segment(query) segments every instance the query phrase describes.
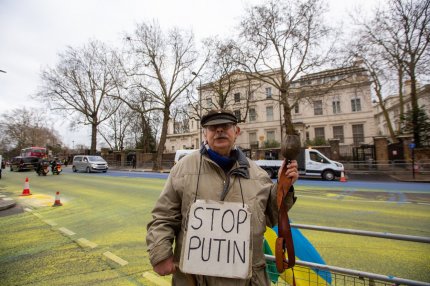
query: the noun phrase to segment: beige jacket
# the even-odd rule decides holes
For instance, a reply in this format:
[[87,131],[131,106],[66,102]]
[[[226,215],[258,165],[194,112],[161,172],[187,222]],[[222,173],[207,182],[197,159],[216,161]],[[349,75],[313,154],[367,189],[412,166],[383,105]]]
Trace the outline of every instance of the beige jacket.
[[[175,263],[179,265],[182,243],[189,209],[195,198],[198,179],[197,199],[236,202],[242,202],[241,186],[245,204],[249,206],[251,213],[252,243],[252,278],[245,280],[184,274],[180,272],[177,266],[177,271],[173,276],[172,285],[194,285],[189,281],[194,280],[196,285],[271,285],[265,270],[266,265],[263,250],[263,241],[266,224],[271,227],[277,223],[276,187],[266,173],[252,161],[246,158],[241,151],[237,151],[237,163],[227,175],[215,162],[206,155],[206,148],[199,151],[194,152],[180,160],[172,169],[165,186],[152,212],[153,219],[147,226],[147,245],[151,264],[155,265],[173,254]],[[294,194],[291,190],[287,199],[289,209],[295,201]],[[173,251],[173,242],[175,246]]]

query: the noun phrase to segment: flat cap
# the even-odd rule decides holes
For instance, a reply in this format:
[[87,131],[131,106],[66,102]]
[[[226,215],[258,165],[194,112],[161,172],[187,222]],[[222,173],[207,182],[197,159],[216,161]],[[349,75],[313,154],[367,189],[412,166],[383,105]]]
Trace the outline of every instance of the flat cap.
[[224,109],[217,109],[215,110],[211,110],[204,115],[201,119],[201,126],[205,127],[205,126],[222,124],[229,123],[237,124],[238,123],[238,119],[237,118],[232,111]]

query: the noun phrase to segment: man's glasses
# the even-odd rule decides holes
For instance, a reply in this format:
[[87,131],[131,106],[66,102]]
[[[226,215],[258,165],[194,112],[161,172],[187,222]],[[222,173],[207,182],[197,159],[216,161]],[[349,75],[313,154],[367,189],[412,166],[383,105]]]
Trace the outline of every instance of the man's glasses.
[[219,128],[221,128],[225,131],[226,131],[230,129],[235,125],[231,123],[224,123],[226,124],[222,124],[212,125],[206,126],[207,129],[211,131],[215,131]]

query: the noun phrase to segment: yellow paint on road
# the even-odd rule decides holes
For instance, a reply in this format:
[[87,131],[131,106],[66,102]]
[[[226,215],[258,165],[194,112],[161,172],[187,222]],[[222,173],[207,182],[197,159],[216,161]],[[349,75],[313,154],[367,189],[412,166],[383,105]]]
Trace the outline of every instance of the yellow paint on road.
[[56,226],[57,224],[57,223],[51,220],[46,219],[42,221],[44,221],[44,222],[51,226]]
[[98,246],[97,244],[88,240],[84,238],[79,238],[77,241],[80,246],[84,247],[88,247],[92,249]]
[[76,235],[74,234],[77,234],[72,231],[64,227],[62,227],[58,229],[59,231],[66,235],[71,236]]
[[38,213],[34,212],[32,212],[35,216],[41,219],[42,219],[42,215]]
[[128,262],[112,253],[108,251],[102,254],[104,255],[108,258],[122,266],[124,266],[128,264]]
[[164,280],[161,278],[150,272],[144,272],[142,276],[146,279],[150,281],[158,286],[168,286],[172,284],[165,280]]
[[41,194],[33,194],[32,196],[28,196],[22,197],[23,196],[18,197],[23,204],[34,207],[53,206],[52,205],[56,199],[52,196]]

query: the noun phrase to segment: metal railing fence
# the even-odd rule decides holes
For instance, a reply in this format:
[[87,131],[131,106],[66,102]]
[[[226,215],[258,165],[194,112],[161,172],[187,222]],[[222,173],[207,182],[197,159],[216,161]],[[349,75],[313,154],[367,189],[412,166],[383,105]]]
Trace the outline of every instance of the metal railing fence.
[[[301,285],[318,286],[328,285],[337,286],[347,286],[351,285],[355,286],[398,285],[430,286],[430,283],[368,272],[316,263],[305,261],[297,260],[296,265],[293,269],[296,282]],[[423,243],[430,243],[430,237],[426,237],[407,235],[387,233],[359,230],[310,225],[296,224],[292,223],[290,227],[295,228],[319,231],[357,235],[374,237]],[[280,275],[276,270],[275,261],[275,257],[271,255],[265,255],[267,263],[266,272],[272,278],[272,285],[290,285],[285,277],[285,273]],[[328,275],[331,275],[331,283],[328,283]]]

